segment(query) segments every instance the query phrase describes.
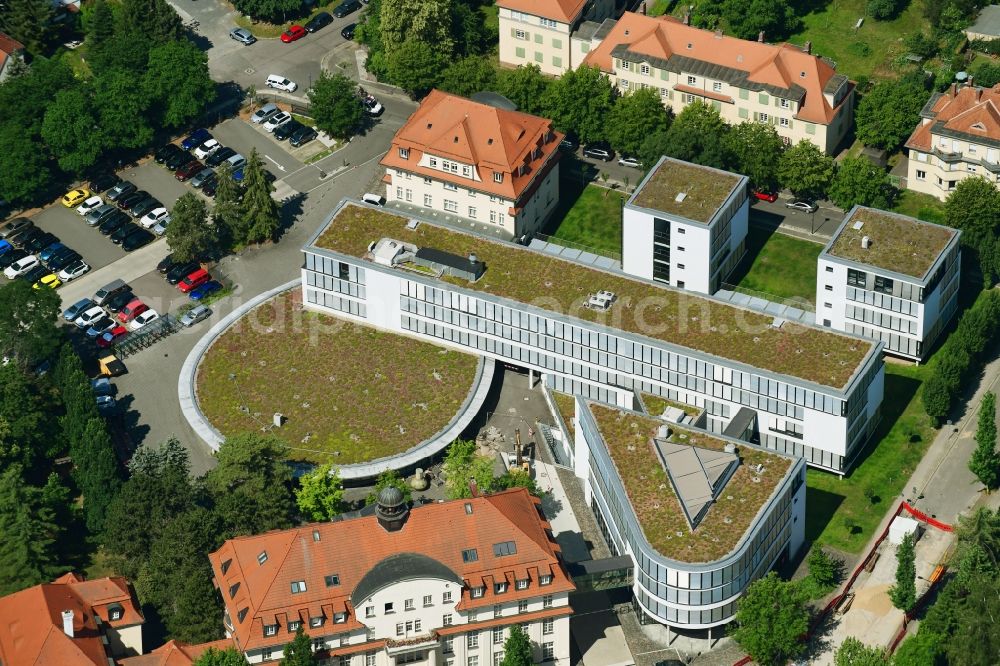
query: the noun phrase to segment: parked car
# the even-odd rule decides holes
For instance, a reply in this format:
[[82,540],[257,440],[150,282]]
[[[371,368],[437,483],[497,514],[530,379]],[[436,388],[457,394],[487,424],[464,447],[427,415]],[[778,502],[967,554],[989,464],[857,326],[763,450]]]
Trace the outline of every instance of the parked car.
[[153,234],[158,237],[164,235],[171,221],[170,215],[166,217],[155,225],[152,229]]
[[0,269],[6,270],[10,266],[22,259],[28,256],[27,252],[21,249],[14,249],[0,256]]
[[96,291],[93,298],[96,305],[103,305],[109,301],[112,297],[120,293],[131,290],[129,286],[124,280],[116,279],[106,284]]
[[38,264],[19,276],[18,277],[29,284],[33,285],[45,276],[50,274],[51,272],[48,268],[40,264]]
[[148,229],[152,228],[162,220],[169,217],[169,211],[164,207],[160,206],[148,212],[140,218],[139,223],[143,228]]
[[282,43],[290,43],[298,40],[306,36],[307,32],[301,25],[295,24],[281,34],[280,39]]
[[100,348],[108,348],[112,346],[121,339],[128,333],[128,329],[122,325],[116,325],[115,327],[102,333],[96,340],[96,345]]
[[120,245],[123,241],[125,237],[135,229],[137,228],[134,224],[128,223],[130,224],[124,224],[115,231],[109,235],[109,238],[113,244]]
[[773,203],[773,202],[777,201],[778,197],[777,193],[773,192],[769,192],[758,190],[753,190],[753,197],[759,200]]
[[54,244],[59,242],[59,238],[50,232],[42,232],[33,236],[29,242],[23,244],[23,248],[32,253],[37,253]]
[[106,331],[113,329],[116,325],[115,321],[111,318],[105,315],[93,322],[86,331],[86,336],[90,339],[94,339],[96,338]]
[[104,310],[100,306],[93,305],[81,312],[74,321],[74,324],[79,328],[85,330],[91,326],[95,322],[105,316]]
[[94,195],[89,197],[76,207],[77,213],[82,216],[86,216],[90,212],[96,208],[104,204],[102,197],[98,195]]
[[215,280],[210,280],[191,290],[188,297],[192,300],[201,300],[221,290],[223,286],[221,283]]
[[356,23],[351,23],[344,27],[341,31],[341,35],[345,40],[349,41],[353,41],[356,27]]
[[129,323],[128,327],[130,331],[136,331],[140,329],[160,317],[156,311],[152,309],[148,309],[139,314]]
[[117,407],[115,399],[110,396],[98,396],[95,398],[96,402],[96,407],[99,414],[106,416],[114,413]]
[[366,193],[361,197],[364,202],[372,205],[381,207],[385,205],[386,199],[382,196],[378,194],[372,193]]
[[242,155],[236,152],[236,154],[227,159],[226,162],[232,170],[236,170],[242,168],[246,163],[246,158]]
[[99,232],[103,235],[107,236],[118,230],[121,226],[130,222],[128,215],[121,211],[118,211],[99,226]]
[[0,240],[0,255],[13,250],[14,246],[6,240]]
[[47,264],[48,262],[55,254],[61,250],[66,249],[66,246],[60,242],[56,242],[47,247],[37,254],[42,262]]
[[253,45],[257,40],[255,36],[250,31],[243,28],[233,28],[229,34],[231,39],[235,40],[245,45]]
[[306,144],[318,137],[317,131],[313,127],[303,126],[290,136],[289,143],[294,147],[299,147]]
[[174,259],[172,254],[169,254],[159,261],[156,267],[157,272],[161,274],[167,273],[170,269],[178,264]]
[[127,323],[143,312],[149,309],[149,307],[139,299],[135,298],[120,310],[117,316],[118,320],[122,323]]
[[207,167],[197,173],[190,181],[192,186],[197,189],[203,187],[205,183],[216,178],[215,171]]
[[287,92],[294,92],[297,88],[297,83],[279,75],[273,74],[267,77],[266,82],[267,87],[280,90]]
[[90,298],[83,298],[76,302],[68,308],[63,311],[62,316],[65,321],[73,321],[85,310],[96,305]]
[[162,203],[154,197],[150,197],[136,204],[130,209],[130,213],[134,218],[139,219],[152,210],[163,207]]
[[309,21],[304,26],[305,30],[310,33],[314,33],[333,22],[333,17],[327,12],[319,12]]
[[594,159],[598,159],[604,161],[610,161],[614,158],[614,153],[609,147],[599,144],[593,144],[585,147],[583,153],[584,156]]
[[194,154],[197,159],[204,159],[222,147],[220,143],[213,138],[206,141],[199,146],[194,150]]
[[280,112],[264,123],[263,124],[263,129],[267,132],[273,132],[278,127],[290,121],[291,121],[291,115],[285,112]]
[[288,138],[304,125],[294,118],[276,128],[273,133],[274,138],[279,141],[283,141]]
[[168,159],[164,165],[169,171],[175,171],[191,161],[193,158],[191,154],[183,150]]
[[183,151],[179,146],[173,143],[168,143],[156,151],[154,155],[154,161],[158,164],[165,164],[168,159]]
[[122,211],[127,211],[136,204],[152,196],[147,192],[143,190],[137,190],[120,198],[115,202]]
[[166,279],[169,284],[175,285],[187,276],[200,268],[200,264],[196,262],[187,262],[171,267],[166,274]]
[[82,261],[82,256],[74,250],[67,248],[67,250],[59,253],[52,258],[48,263],[48,268],[55,273],[61,271],[68,266],[78,261]]
[[338,18],[342,18],[360,9],[362,4],[356,0],[343,0],[333,11],[333,15]]
[[128,181],[123,181],[112,187],[106,196],[111,201],[116,202],[120,199],[137,191],[137,186]]
[[813,213],[818,210],[818,206],[813,202],[802,200],[797,200],[786,203],[786,207],[790,209],[797,210],[808,213]]
[[202,144],[213,137],[207,129],[203,128],[197,128],[182,141],[181,146],[184,150],[189,151]]
[[66,193],[62,198],[62,203],[65,207],[70,208],[75,207],[84,202],[90,195],[89,190],[82,188],[77,188]]
[[19,276],[24,274],[33,268],[39,265],[39,260],[37,256],[29,254],[9,265],[4,271],[4,276],[8,279],[12,280]]
[[384,110],[384,108],[373,95],[367,94],[362,99],[362,104],[367,114],[376,117],[382,114]]
[[213,178],[204,184],[201,189],[204,194],[209,197],[214,198],[216,195],[218,181],[217,178]]
[[558,149],[568,152],[575,152],[579,146],[579,142],[576,136],[571,133],[567,133],[561,141]]
[[198,305],[190,310],[181,317],[180,322],[183,327],[190,327],[211,316],[212,312],[206,305]]
[[61,281],[68,282],[88,273],[91,267],[81,259],[74,262],[59,271],[57,275]]
[[210,274],[204,268],[199,268],[185,277],[177,284],[177,288],[183,293],[188,293],[197,287],[209,281],[211,278]]
[[10,241],[11,243],[24,249],[27,249],[27,245],[32,242],[37,238],[45,234],[47,232],[35,227],[27,228],[12,236]]
[[90,191],[97,193],[101,193],[106,191],[115,185],[121,182],[121,178],[115,174],[110,172],[108,173],[100,174],[93,177],[90,182]]
[[208,158],[205,161],[206,166],[214,168],[219,166],[229,158],[236,154],[236,151],[228,147],[223,147]]
[[111,313],[116,314],[122,310],[127,305],[136,298],[134,294],[129,288],[125,290],[113,295],[105,304],[106,309]]
[[175,176],[177,180],[184,182],[188,180],[205,168],[205,165],[201,162],[197,160],[192,160],[175,172]]
[[621,155],[618,161],[618,165],[634,168],[642,168],[642,163],[635,157],[633,156]]
[[124,238],[121,244],[123,251],[130,252],[144,246],[156,238],[150,231],[137,227]]
[[113,204],[103,204],[89,212],[85,217],[85,221],[87,225],[92,227],[99,226],[113,215],[117,210]]
[[265,121],[281,110],[273,103],[267,103],[254,112],[251,117],[251,122],[255,124],[259,124]]
[[24,217],[17,217],[5,222],[0,228],[0,239],[6,239],[15,232],[27,226],[33,226],[33,222],[29,219]]
[[[55,273],[47,272],[48,273],[33,283],[33,289],[55,289],[62,285],[62,281]],[[49,271],[46,267],[43,271]]]

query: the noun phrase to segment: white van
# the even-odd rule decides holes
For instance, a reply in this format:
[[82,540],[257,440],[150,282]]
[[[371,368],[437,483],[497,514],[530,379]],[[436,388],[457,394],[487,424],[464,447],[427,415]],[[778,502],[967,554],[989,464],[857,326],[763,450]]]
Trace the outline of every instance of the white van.
[[266,84],[268,87],[288,92],[294,92],[297,88],[297,84],[294,82],[280,75],[272,74],[267,77]]
[[381,207],[385,205],[386,199],[378,194],[370,193],[366,193],[361,197],[364,202],[372,205]]

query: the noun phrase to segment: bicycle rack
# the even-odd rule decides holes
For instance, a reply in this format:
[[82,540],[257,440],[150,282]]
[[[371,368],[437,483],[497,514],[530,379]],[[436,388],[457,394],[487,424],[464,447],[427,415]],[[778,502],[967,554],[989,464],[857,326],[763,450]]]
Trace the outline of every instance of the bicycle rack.
[[121,360],[147,348],[180,329],[180,323],[172,316],[168,314],[154,321],[137,331],[128,334],[114,345],[114,352]]

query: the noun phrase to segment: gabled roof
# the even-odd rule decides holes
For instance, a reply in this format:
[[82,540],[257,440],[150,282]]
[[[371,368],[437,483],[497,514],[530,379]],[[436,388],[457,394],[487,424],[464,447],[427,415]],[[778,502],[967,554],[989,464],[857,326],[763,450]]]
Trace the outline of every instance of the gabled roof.
[[[302,618],[304,631],[310,632],[308,618],[322,616],[330,623],[335,613],[347,613],[343,631],[363,629],[350,600],[356,589],[364,589],[367,596],[391,581],[383,573],[400,569],[385,563],[398,561],[401,554],[410,562],[420,561],[421,571],[464,581],[467,587],[486,587],[484,595],[472,601],[464,591],[455,598],[461,608],[490,607],[497,601],[490,580],[508,580],[511,584],[503,598],[509,601],[538,594],[537,589],[515,591],[512,578],[538,580],[538,575],[553,575],[552,592],[572,590],[573,586],[558,560],[559,547],[547,534],[548,524],[540,517],[536,500],[521,488],[485,496],[413,507],[401,530],[386,532],[374,516],[363,516],[229,540],[209,558],[239,646],[245,650],[288,642],[287,621]],[[494,555],[494,544],[513,541],[517,552],[500,556]],[[278,634],[264,639],[263,625],[279,624]],[[291,593],[291,582],[305,581],[306,592]],[[478,558],[467,563],[462,551],[475,548]],[[326,576],[337,575],[337,585],[327,585]],[[329,633],[328,625],[318,631]],[[374,583],[370,574],[377,570]]]
[[[515,199],[528,188],[535,177],[556,154],[562,135],[553,131],[551,121],[537,116],[498,108],[439,91],[433,90],[395,135],[392,146],[380,162],[385,166],[408,171],[511,199]],[[433,168],[417,166],[425,153],[473,167],[475,179]],[[403,159],[399,154],[400,147],[409,150],[409,159]],[[504,174],[503,183],[497,183],[494,179],[494,173]],[[519,175],[518,168],[526,165],[526,173]],[[536,148],[540,153],[533,158]]]
[[558,21],[564,23],[571,24],[577,19],[588,0],[497,0],[496,5],[500,7]]
[[933,147],[932,135],[936,134],[965,139],[974,143],[981,143],[992,145],[1000,145],[1000,83],[992,88],[965,86],[961,87],[953,86],[946,92],[933,95],[922,112],[923,119],[906,142],[906,147],[929,152]]
[[[100,617],[102,623],[117,627],[128,626],[144,622],[137,603],[125,578],[106,578],[88,581],[70,572],[52,583],[38,585],[7,596],[0,599],[0,662],[3,666],[56,665],[66,664],[107,666],[108,657],[95,616]],[[74,638],[70,638],[63,630],[62,611],[73,611]],[[121,620],[110,622],[108,611],[111,606],[120,606],[124,612]]]
[[148,654],[125,658],[118,661],[119,666],[190,666],[203,654],[212,648],[221,651],[234,646],[232,639],[222,639],[217,641],[193,645],[189,645],[172,640]]
[[824,96],[824,92],[832,94],[843,84],[850,84],[845,77],[838,75],[830,62],[793,45],[785,43],[776,45],[740,39],[693,27],[668,16],[654,17],[626,12],[599,46],[588,54],[584,62],[611,74],[613,56],[644,60],[661,68],[701,74],[706,77],[727,81],[738,87],[770,92],[789,99],[802,100],[796,117],[802,120],[822,124],[831,122],[839,107],[832,106]]
[[22,51],[24,47],[20,42],[1,32],[0,33],[0,71],[2,71],[6,63],[8,58]]

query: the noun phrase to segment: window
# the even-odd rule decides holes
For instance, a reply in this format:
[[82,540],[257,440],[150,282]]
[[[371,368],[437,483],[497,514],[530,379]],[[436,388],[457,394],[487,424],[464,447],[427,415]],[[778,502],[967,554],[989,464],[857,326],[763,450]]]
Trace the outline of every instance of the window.
[[625,90],[629,90],[630,86],[630,85],[629,81],[622,79],[621,78],[619,82],[621,87]]
[[968,164],[967,165],[967,171],[971,173],[976,173],[977,169],[976,165]]
[[347,614],[346,612],[336,612],[334,615],[334,623],[346,623]]
[[678,264],[678,269],[685,269],[685,265],[683,264]]
[[631,71],[631,65],[630,61],[622,60],[621,63],[621,67],[622,69],[627,71]]
[[449,636],[444,639],[443,652],[446,653],[454,653],[454,636]]
[[433,157],[429,157],[429,166],[433,168],[437,168],[437,158]]
[[425,607],[429,607],[433,605],[432,599],[432,595],[424,595],[422,601],[423,606]]
[[370,618],[375,617],[375,610],[374,606],[367,606],[365,610],[365,616],[366,618]]
[[444,209],[449,212],[457,213],[458,209],[458,205],[455,201],[444,199]]
[[471,177],[471,167],[463,164],[462,169],[462,175],[465,177]]
[[554,633],[554,620],[550,618],[543,620],[542,625],[542,635],[550,635]]
[[696,77],[694,76],[689,76],[691,75],[687,76],[687,84],[690,85],[696,85],[697,81]]
[[682,234],[686,234],[686,230],[684,227],[680,227],[680,226],[676,228],[677,233]]
[[643,75],[649,75],[650,73],[650,66],[647,64],[641,64],[640,67],[640,73]]
[[477,211],[476,207],[470,206],[468,208],[468,216],[472,219],[476,219],[477,215]]
[[683,103],[688,104],[694,102],[695,98],[696,97],[692,94],[684,93],[686,94],[682,94],[682,101]]
[[257,557],[258,565],[262,565],[267,561],[268,557],[266,551],[262,551]]
[[302,624],[301,620],[295,620],[288,622],[287,628],[289,633],[294,633],[298,631]]
[[667,88],[660,87],[660,95],[662,98],[666,98],[669,96],[669,92]]
[[399,154],[399,157],[403,159],[408,159],[409,155],[409,149],[407,148],[399,148],[398,150]]
[[398,186],[396,188],[396,199],[402,200],[403,196],[403,188]]
[[686,251],[685,250],[685,247],[677,247],[677,251],[682,252]]
[[762,123],[768,123],[769,121],[769,115],[766,113],[759,113],[758,115],[757,113],[758,119],[758,121]]
[[405,201],[410,202],[412,202],[412,190],[410,189],[406,189],[405,192]]
[[527,589],[529,584],[529,579],[522,579],[520,580],[516,580],[516,590],[522,590]]
[[503,608],[501,604],[495,604],[493,607],[493,615],[495,619],[503,616],[502,608]]
[[472,598],[480,598],[484,595],[485,587],[481,586],[479,587],[475,587],[471,589],[471,594]]
[[424,184],[427,185],[431,185],[432,183],[432,179],[428,177],[424,177],[423,180]]
[[831,266],[826,266],[825,268],[826,272],[831,273],[834,271],[833,267]]
[[310,628],[314,628],[322,626],[324,619],[321,615],[318,617],[310,617]]
[[443,183],[443,185],[444,190],[452,191],[456,191],[458,190],[458,186],[452,183],[446,183],[448,182]]
[[716,92],[722,92],[722,83],[720,82],[713,82],[713,91]]
[[479,657],[475,655],[467,657],[467,666],[479,666]]
[[411,611],[415,609],[414,599],[406,599],[404,602],[404,610],[407,611]]
[[453,622],[453,618],[452,614],[444,614],[442,617],[442,626],[451,626]]
[[340,581],[338,574],[333,574],[325,576],[325,583],[327,587],[340,586]]
[[476,192],[473,190],[468,190],[467,193],[469,198],[475,198],[476,196]]
[[404,632],[404,623],[397,623],[396,626],[396,635],[398,636],[402,636]]
[[894,283],[892,279],[886,278],[879,276],[875,276],[874,285],[874,290],[881,293],[892,294]]
[[477,617],[478,615],[477,610],[473,609],[470,609],[467,614],[467,618],[469,622],[473,622],[477,621]]
[[916,173],[916,179],[922,181],[926,179],[926,171],[922,170],[917,170]]
[[552,583],[552,574],[544,574],[539,576],[539,584],[543,586],[548,585]]
[[261,654],[262,659],[266,661],[272,658],[272,648],[263,648]]
[[492,223],[496,223],[496,216],[497,218],[496,211],[491,210],[490,213],[490,222]]
[[452,592],[450,591],[445,591],[442,595],[442,603],[447,604],[452,602]]
[[781,99],[780,98],[779,103],[780,108],[782,108],[786,109],[790,108],[790,103],[788,99]]
[[550,661],[554,659],[554,643],[550,642],[542,643],[542,657],[543,661]]
[[544,595],[542,601],[542,605],[543,609],[551,608],[553,605],[553,595]]
[[478,554],[477,549],[473,548],[471,549],[467,549],[462,551],[462,558],[464,563],[474,562],[478,561]]
[[467,649],[475,649],[479,647],[479,632],[471,632],[467,634]]
[[508,582],[501,582],[499,583],[495,583],[494,588],[494,594],[502,594],[507,592]]
[[268,637],[277,635],[278,629],[278,624],[273,624],[271,625],[264,625],[264,636]]
[[492,630],[492,641],[494,645],[501,644],[504,642],[504,629],[501,627],[497,627]]
[[824,287],[826,291],[833,291],[833,289],[832,285],[825,285]]
[[528,612],[528,600],[518,600],[518,613],[524,613]]
[[376,666],[377,662],[377,653],[367,653],[365,656],[365,666]]
[[110,620],[114,621],[122,619],[122,609],[117,607],[109,610],[109,616]]
[[306,592],[306,585],[305,581],[293,581],[291,584],[291,593],[295,594],[297,593]]
[[494,181],[498,183],[502,183],[504,178],[504,174],[500,172],[496,172],[492,175],[494,176]]
[[556,28],[558,24],[556,21],[546,18],[539,18],[540,25],[544,27],[551,28]]
[[824,305],[824,307],[829,309],[833,307],[832,304],[832,303],[825,302]]
[[428,194],[425,194],[423,200],[424,206],[429,207],[433,206],[432,205],[432,196]]
[[528,38],[527,31],[516,29],[514,35],[516,39],[521,40],[527,40]]
[[384,604],[384,614],[390,614],[394,613],[394,606],[393,602],[388,602]]
[[506,541],[505,542],[495,543],[493,547],[494,556],[498,557],[515,554],[517,553],[515,541]]
[[786,128],[790,127],[790,122],[788,118],[779,118],[779,126]]
[[848,269],[847,274],[847,285],[865,288],[866,286],[867,273],[853,269]]
[[493,653],[493,666],[502,666],[504,658],[504,651],[500,650]]

